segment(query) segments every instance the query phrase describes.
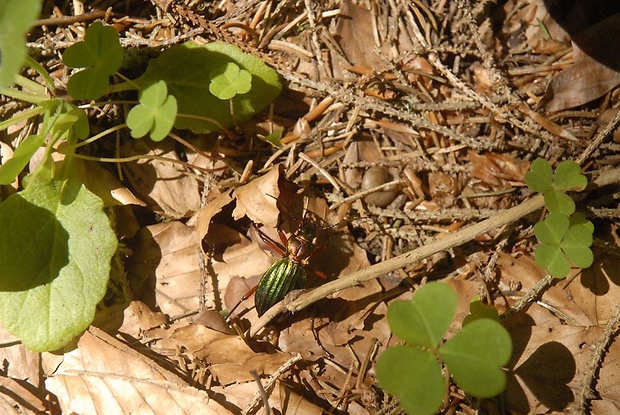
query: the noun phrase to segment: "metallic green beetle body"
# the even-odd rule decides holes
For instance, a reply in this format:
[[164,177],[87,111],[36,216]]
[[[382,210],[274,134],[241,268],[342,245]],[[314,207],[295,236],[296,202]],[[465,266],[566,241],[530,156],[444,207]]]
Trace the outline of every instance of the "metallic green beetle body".
[[287,246],[282,258],[276,261],[263,275],[256,289],[255,296],[255,304],[258,315],[262,316],[267,310],[280,301],[291,291],[295,289],[300,289],[304,287],[307,273],[305,267],[308,267],[308,261],[314,252],[315,225],[310,223],[304,223],[288,240],[286,244]]
[[291,291],[295,289],[300,289],[304,287],[306,276],[306,271],[302,264],[287,257],[283,257],[274,263],[265,273],[258,284],[255,296],[255,304],[258,315],[262,316],[267,310],[280,301]]

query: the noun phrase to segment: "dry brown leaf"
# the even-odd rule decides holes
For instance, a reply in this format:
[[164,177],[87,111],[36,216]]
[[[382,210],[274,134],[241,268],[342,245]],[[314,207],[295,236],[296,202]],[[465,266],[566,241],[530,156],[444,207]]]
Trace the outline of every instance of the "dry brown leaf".
[[[569,37],[566,31],[547,10],[547,6],[550,2],[546,0],[528,0],[524,7],[515,14],[515,18],[522,23],[509,26],[519,28],[524,24],[526,25],[525,32],[526,41],[529,47],[538,53],[547,54],[551,54],[556,53],[566,47]],[[541,29],[541,24],[549,34],[550,38],[546,37],[544,33]],[[563,7],[558,5],[557,7]]]
[[[279,165],[268,173],[258,178],[243,186],[236,188],[233,196],[237,202],[236,206],[233,212],[233,219],[238,220],[246,215],[252,222],[263,224],[267,226],[274,227],[278,225],[279,211],[276,202],[281,199],[280,195],[284,187],[291,187],[292,183],[285,180],[283,165]],[[291,197],[290,193],[283,196],[287,199]],[[283,201],[288,208],[293,208]]]
[[0,413],[7,415],[40,415],[49,414],[48,408],[51,406],[51,403],[46,401],[45,396],[47,392],[39,390],[31,384],[25,381],[21,381],[11,378],[0,376]]
[[[340,15],[334,36],[350,64],[362,66],[375,70],[379,70],[386,66],[381,54],[391,59],[397,51],[392,45],[387,43],[379,44],[380,40],[376,38],[372,28],[376,26],[373,21],[373,13],[367,9],[348,0],[342,2],[340,6]],[[410,51],[413,47],[409,37],[405,34],[399,31],[398,43],[398,49],[405,51]],[[338,76],[343,71],[337,66],[334,73]],[[375,48],[379,49],[381,53],[376,52]],[[391,30],[398,30],[394,28]]]
[[481,155],[472,150],[468,150],[468,156],[473,165],[472,172],[473,176],[488,184],[497,188],[503,188],[507,185],[502,181],[514,181],[523,182],[525,174],[529,168],[530,162],[523,162],[504,154],[494,153],[488,153]]
[[[149,226],[141,230],[139,239],[134,249],[135,254],[128,260],[127,267],[129,274],[135,276],[136,281],[141,281],[148,286],[156,285],[155,295],[156,305],[166,314],[174,316],[197,310],[198,306],[198,293],[200,285],[200,277],[198,256],[200,255],[198,242],[194,228],[178,222],[169,222]],[[153,306],[146,298],[140,299]]]
[[[504,283],[513,286],[521,286],[521,292],[525,293],[531,289],[541,280],[546,276],[546,271],[539,266],[532,257],[525,255],[515,258],[507,254],[501,253],[497,262],[501,278]],[[593,323],[584,312],[575,304],[574,299],[569,296],[567,292],[562,289],[562,284],[560,282],[554,286],[549,288],[544,294],[541,299],[544,303],[556,309],[561,312],[573,321],[580,325],[588,326]],[[528,316],[538,325],[551,324],[558,321],[556,317],[547,309],[539,305],[533,304],[528,310]]]
[[204,392],[188,385],[177,375],[163,368],[153,361],[112,337],[97,329],[91,327],[79,340],[77,349],[66,354],[63,362],[55,373],[46,379],[46,387],[56,395],[63,413],[77,413],[84,415],[130,413],[171,414],[194,414],[207,412],[217,414],[226,414],[231,413]]
[[442,207],[453,207],[456,203],[456,198],[460,193],[460,188],[458,180],[454,175],[442,172],[428,172],[429,191],[433,201]]
[[592,26],[575,36],[573,53],[574,65],[562,71],[552,79],[544,98],[544,104],[547,111],[554,112],[572,108],[589,102],[603,95],[620,84],[620,48],[617,40],[620,36],[620,14],[616,14],[597,24]]
[[319,415],[324,413],[320,407],[312,403],[302,396],[296,393],[282,382],[278,382],[278,390],[279,408],[281,408],[283,414],[303,414],[312,415],[314,414]]
[[124,309],[124,316],[122,325],[118,330],[135,338],[139,338],[142,332],[169,323],[166,315],[160,312],[154,312],[145,304],[139,301],[133,301]]
[[100,164],[90,161],[76,159],[75,162],[76,173],[89,190],[101,198],[106,206],[114,206],[132,204],[146,206],[144,202],[135,197],[131,191],[121,184],[118,178]]
[[528,412],[530,408],[536,408],[535,413],[544,413],[546,408],[555,411],[563,411],[574,398],[571,386],[578,381],[576,374],[578,366],[572,353],[591,354],[587,347],[580,351],[579,344],[586,345],[584,327],[562,326],[525,326],[520,329],[510,328],[514,349],[513,356],[509,365],[516,376],[509,376],[507,388],[505,392],[506,400],[512,409],[524,413]]
[[[32,382],[36,382],[41,378],[40,373],[40,354],[27,349],[24,345],[19,342],[17,338],[4,329],[4,327],[0,326],[0,342],[5,346],[0,348],[0,361],[11,363],[4,371],[3,374],[11,378],[22,380],[28,379]],[[35,386],[39,386],[37,382]]]
[[575,278],[568,285],[566,295],[570,297],[575,304],[587,317],[591,324],[606,324],[611,317],[620,296],[620,269],[618,265],[620,258],[612,253],[602,252],[594,248],[595,257],[595,261],[593,265],[587,269],[581,270],[580,275],[575,275],[579,273],[577,269],[572,273]]
[[[195,176],[187,173],[186,168],[178,164],[168,161],[153,159],[149,160],[143,160],[137,163],[128,163],[124,164],[126,175],[131,184],[131,190],[142,200],[147,203],[151,210],[158,212],[165,217],[173,219],[178,219],[190,216],[199,210],[201,200],[199,183]],[[131,140],[122,146],[120,154],[124,157],[143,155],[159,156],[175,160],[179,160],[173,140],[166,140],[156,144],[148,140]]]
[[[563,411],[582,387],[582,377],[591,363],[594,345],[598,342],[603,332],[600,322],[606,323],[615,305],[614,292],[618,291],[617,276],[613,269],[618,260],[613,256],[603,256],[590,268],[582,271],[581,277],[559,281],[544,292],[541,298],[542,304],[533,304],[523,313],[510,317],[506,322],[514,343],[513,359],[511,365],[518,378],[512,378],[507,389],[507,400],[514,409],[521,411],[531,408],[547,408],[558,412]],[[523,256],[517,259],[502,253],[497,262],[503,281],[522,284],[522,291],[527,291],[545,276],[545,271],[540,268],[531,257]],[[615,341],[605,355],[605,361],[601,364],[596,389],[601,397],[616,406],[620,400],[620,388],[615,377],[620,365],[620,346]]]
[[254,370],[260,375],[269,375],[277,371],[279,367],[287,361],[291,356],[286,353],[267,354],[263,353],[255,353],[239,336],[226,334],[198,325],[189,325],[175,330],[170,339],[184,349],[187,354],[194,359],[199,359],[207,364],[210,372],[221,386],[226,386],[237,383],[254,381],[250,371]]

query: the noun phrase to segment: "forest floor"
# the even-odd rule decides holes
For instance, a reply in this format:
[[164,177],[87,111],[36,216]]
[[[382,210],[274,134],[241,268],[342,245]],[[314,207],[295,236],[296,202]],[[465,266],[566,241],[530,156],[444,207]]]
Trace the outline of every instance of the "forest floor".
[[[618,320],[620,291],[617,166],[620,162],[619,102],[620,66],[620,7],[612,1],[572,1],[554,8],[552,0],[513,0],[481,2],[433,0],[391,1],[187,1],[119,2],[103,0],[74,9],[79,2],[43,6],[43,18],[29,35],[29,46],[48,51],[37,60],[63,80],[60,57],[67,46],[79,40],[94,18],[116,28],[126,51],[135,51],[134,74],[146,70],[145,58],[184,41],[232,43],[278,71],[283,91],[268,108],[227,131],[198,134],[176,130],[191,147],[173,141],[134,140],[126,134],[88,153],[92,156],[158,155],[184,162],[172,163],[148,157],[120,164],[91,162],[115,178],[124,196],[110,209],[122,247],[107,299],[99,308],[94,325],[64,352],[36,354],[18,344],[3,348],[5,388],[21,398],[5,400],[6,413],[166,413],[264,413],[267,399],[273,413],[377,414],[398,412],[397,400],[379,387],[374,366],[386,347],[401,342],[391,334],[386,315],[390,303],[407,298],[428,281],[443,281],[458,292],[458,308],[448,336],[459,330],[472,300],[478,298],[497,309],[514,345],[505,393],[492,399],[475,399],[451,382],[442,410],[446,413],[620,413]],[[592,185],[573,195],[578,207],[594,225],[594,264],[584,270],[573,266],[567,278],[552,278],[536,263],[534,225],[544,218],[543,204],[525,184],[525,174],[536,158],[546,158],[554,168],[563,160],[575,160]],[[305,224],[312,224],[318,233],[308,265],[307,290],[295,291],[259,319],[252,298],[242,301],[231,316],[223,318],[283,253],[266,240],[280,241],[278,230],[290,238]],[[91,115],[101,129],[122,123],[123,104],[110,104]],[[281,139],[265,139],[281,130]]]

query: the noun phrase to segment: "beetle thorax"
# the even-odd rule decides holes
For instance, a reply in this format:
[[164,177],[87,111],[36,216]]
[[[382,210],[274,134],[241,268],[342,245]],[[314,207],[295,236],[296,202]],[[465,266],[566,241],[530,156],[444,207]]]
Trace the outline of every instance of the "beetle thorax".
[[289,257],[293,260],[300,262],[305,262],[312,254],[314,249],[312,241],[305,238],[301,235],[295,235],[290,237],[287,243],[287,253]]

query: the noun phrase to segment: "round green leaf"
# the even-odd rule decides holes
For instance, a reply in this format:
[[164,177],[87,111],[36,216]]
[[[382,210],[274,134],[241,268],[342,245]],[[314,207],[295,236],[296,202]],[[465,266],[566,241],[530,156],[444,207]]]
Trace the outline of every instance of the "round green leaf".
[[575,162],[569,159],[568,161],[564,161],[558,164],[555,171],[554,178],[554,188],[558,190],[584,189],[587,184],[587,178],[582,174],[581,167]]
[[431,282],[419,287],[410,301],[394,301],[388,308],[387,317],[392,332],[411,345],[433,348],[437,347],[447,330],[455,314],[458,300],[455,291],[448,285],[436,282]]
[[[281,87],[277,72],[267,66],[259,59],[243,52],[234,45],[219,43],[200,45],[190,42],[171,47],[158,58],[151,61],[146,71],[136,82],[142,87],[165,79],[170,94],[177,99],[179,116],[175,120],[175,127],[191,129],[196,132],[205,132],[219,129],[208,119],[215,119],[225,128],[247,119],[270,104],[280,92]],[[232,99],[233,114],[231,114],[231,104],[216,97],[210,91],[210,72],[230,62],[250,73],[252,78],[250,91],[241,95],[235,95]],[[183,113],[194,117],[181,117]]]
[[439,353],[456,383],[468,393],[479,398],[489,398],[497,395],[505,389],[506,381],[506,375],[502,367],[507,364],[512,353],[512,342],[508,331],[499,323],[490,319],[479,319],[467,325],[451,339],[440,348]]
[[526,184],[533,190],[541,193],[550,189],[553,182],[553,175],[551,166],[547,160],[540,158],[538,158],[532,162],[529,171],[525,175]]
[[556,246],[560,245],[564,237],[570,226],[570,219],[565,215],[558,213],[551,213],[541,222],[537,223],[534,227],[534,231],[535,235],[540,242]]
[[0,317],[5,328],[20,339],[29,348],[36,351],[46,351],[58,349],[66,344],[88,327],[93,320],[96,307],[105,294],[110,271],[110,261],[116,250],[117,244],[116,236],[104,211],[102,201],[78,182],[42,181],[35,175],[24,191],[11,196],[0,205],[0,272]]
[[561,278],[566,277],[570,271],[570,264],[565,254],[559,246],[544,244],[540,244],[535,250],[535,260],[539,265],[547,270],[552,277]]
[[387,349],[380,357],[377,363],[376,371],[380,386],[389,393],[399,398],[400,404],[409,414],[423,415],[435,413],[441,407],[445,390],[445,384],[440,365],[433,353],[415,348],[404,346],[395,346]]

